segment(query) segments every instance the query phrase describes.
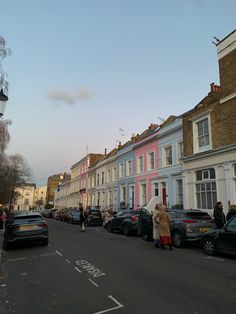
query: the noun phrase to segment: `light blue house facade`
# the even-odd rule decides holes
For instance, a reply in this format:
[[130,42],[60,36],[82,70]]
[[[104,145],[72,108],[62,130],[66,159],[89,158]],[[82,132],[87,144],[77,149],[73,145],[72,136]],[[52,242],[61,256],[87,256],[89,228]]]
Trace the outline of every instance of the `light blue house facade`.
[[181,208],[184,207],[184,196],[182,166],[181,158],[183,155],[183,137],[182,118],[180,117],[171,116],[166,122],[159,130],[157,138],[159,150],[159,158],[158,175],[154,182],[156,194],[160,197],[160,201],[168,207],[172,207],[172,206]]
[[117,206],[118,210],[122,208],[125,209],[134,209],[134,201],[135,197],[134,192],[134,154],[133,147],[134,145],[132,141],[128,141],[124,146],[119,149],[116,155],[117,159],[116,161],[117,163]]

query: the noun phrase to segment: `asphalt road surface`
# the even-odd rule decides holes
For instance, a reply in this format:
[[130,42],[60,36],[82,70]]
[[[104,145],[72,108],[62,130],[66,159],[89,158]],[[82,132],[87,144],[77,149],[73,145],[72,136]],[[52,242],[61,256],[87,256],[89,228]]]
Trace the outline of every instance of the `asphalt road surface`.
[[49,246],[31,245],[17,246],[11,250],[4,253],[1,269],[0,296],[0,313],[33,314],[96,314],[108,313],[133,314],[191,314],[219,314],[236,313],[236,258],[222,256],[214,258],[207,257],[199,247],[190,247],[183,249],[174,249],[173,251],[156,249],[151,242],[146,242],[138,237],[125,237],[119,234],[111,234],[100,227],[89,227],[83,234],[78,226],[60,222],[53,220],[49,220],[50,237]]

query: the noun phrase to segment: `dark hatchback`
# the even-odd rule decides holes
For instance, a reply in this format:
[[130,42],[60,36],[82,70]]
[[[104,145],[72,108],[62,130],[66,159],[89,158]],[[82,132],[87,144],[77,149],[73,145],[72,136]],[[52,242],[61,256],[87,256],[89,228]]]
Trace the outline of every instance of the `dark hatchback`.
[[68,216],[67,222],[73,224],[79,224],[80,222],[80,212],[78,211],[72,211]]
[[128,236],[131,234],[138,233],[138,223],[140,212],[141,211],[133,210],[124,210],[126,211],[121,211],[116,213],[114,217],[110,218],[109,222],[108,223],[108,232],[112,232],[116,231],[121,232],[126,236]]
[[12,213],[10,218],[6,225],[6,229],[4,235],[4,243],[5,249],[8,249],[13,243],[30,241],[35,240],[40,240],[43,245],[48,245],[48,226],[46,222],[40,213],[28,211],[18,211]]
[[[191,242],[200,241],[204,234],[204,233],[213,228],[215,228],[215,225],[212,219],[207,212],[199,210],[187,210],[171,209],[167,209],[171,220],[171,230],[173,242],[174,246],[179,248],[184,247],[187,242]],[[152,239],[153,229],[152,215],[146,209],[141,209],[139,220],[139,234],[143,236],[145,240]]]
[[205,233],[202,239],[202,245],[204,250],[206,254],[210,255],[214,255],[218,253],[224,253],[229,254],[236,255],[236,216],[235,216],[230,219],[222,229],[217,229],[211,230]]
[[100,210],[98,209],[89,209],[87,220],[87,226],[102,226],[103,224],[102,214]]

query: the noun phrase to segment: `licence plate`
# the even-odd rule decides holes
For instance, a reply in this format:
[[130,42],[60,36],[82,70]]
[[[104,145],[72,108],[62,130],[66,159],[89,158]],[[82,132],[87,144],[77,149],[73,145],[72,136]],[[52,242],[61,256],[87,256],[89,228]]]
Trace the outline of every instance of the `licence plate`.
[[34,225],[30,226],[22,226],[18,229],[21,231],[25,231],[36,230],[38,229],[38,226]]
[[210,229],[209,228],[203,227],[198,229],[201,231],[199,232],[206,232]]

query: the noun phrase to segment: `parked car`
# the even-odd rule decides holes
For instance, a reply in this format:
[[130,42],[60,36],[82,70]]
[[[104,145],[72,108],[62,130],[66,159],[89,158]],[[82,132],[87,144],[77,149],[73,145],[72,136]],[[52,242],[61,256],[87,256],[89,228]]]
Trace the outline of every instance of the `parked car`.
[[204,250],[206,254],[210,255],[214,255],[218,253],[223,253],[236,255],[236,216],[234,216],[228,221],[222,229],[217,229],[211,230],[207,232],[203,235],[202,241],[202,245]]
[[[168,209],[171,221],[171,228],[172,238],[174,246],[179,248],[184,247],[187,242],[200,241],[206,231],[215,228],[214,222],[208,213],[200,210],[196,210],[192,209],[190,210]],[[143,236],[143,238],[147,240],[152,238],[153,227],[152,216],[150,212],[142,208],[139,218],[139,234]]]
[[117,231],[122,232],[125,236],[129,236],[132,233],[137,233],[138,231],[138,223],[140,212],[141,211],[133,210],[124,210],[126,211],[121,211],[115,214],[115,216],[109,219],[108,224],[108,232],[112,232]]
[[103,224],[102,214],[100,210],[98,209],[89,209],[87,220],[87,225],[90,226],[102,226]]
[[31,240],[40,240],[43,245],[48,245],[48,226],[46,222],[40,213],[29,211],[18,211],[12,213],[10,218],[6,225],[6,228],[4,236],[4,245],[7,250],[11,244],[18,242],[23,242]]
[[79,224],[80,222],[80,212],[78,211],[71,211],[69,215],[68,216],[67,222],[73,224]]

